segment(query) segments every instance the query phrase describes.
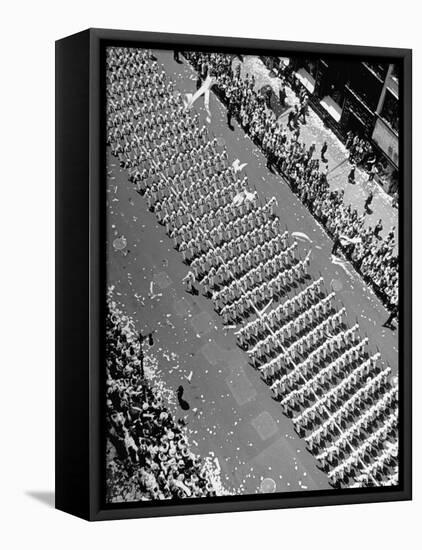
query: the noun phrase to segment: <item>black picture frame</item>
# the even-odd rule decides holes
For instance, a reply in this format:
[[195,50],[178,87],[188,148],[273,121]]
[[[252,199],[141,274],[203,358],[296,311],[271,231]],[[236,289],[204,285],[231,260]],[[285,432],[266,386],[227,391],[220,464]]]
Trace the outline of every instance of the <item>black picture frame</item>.
[[[56,481],[56,508],[88,520],[101,520],[299,507],[407,500],[412,499],[412,373],[412,293],[411,176],[412,148],[412,51],[404,49],[324,44],[97,29],[89,29],[56,42]],[[104,296],[105,282],[104,211],[103,204],[105,160],[104,131],[104,48],[109,45],[120,45],[183,50],[189,49],[274,55],[281,52],[332,56],[383,57],[393,60],[402,67],[400,98],[401,111],[400,144],[400,199],[399,210],[400,304],[399,365],[400,479],[397,487],[319,491],[266,495],[256,495],[137,503],[111,506],[104,503],[102,485],[104,472],[102,428],[102,366],[104,362],[102,340],[105,310]]]

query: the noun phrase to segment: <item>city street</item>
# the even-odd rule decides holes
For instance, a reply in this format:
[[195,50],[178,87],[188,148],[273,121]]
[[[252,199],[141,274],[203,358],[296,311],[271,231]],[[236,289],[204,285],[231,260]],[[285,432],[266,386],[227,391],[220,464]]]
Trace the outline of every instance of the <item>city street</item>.
[[[163,390],[175,415],[186,420],[193,450],[202,456],[213,456],[225,488],[235,493],[253,493],[266,490],[261,481],[272,478],[277,492],[330,489],[327,478],[294,430],[292,422],[282,414],[280,406],[272,397],[270,389],[248,363],[248,356],[237,346],[233,328],[223,326],[209,299],[200,294],[196,296],[186,293],[182,280],[189,270],[153,213],[148,211],[145,199],[138,194],[115,158],[107,151],[107,283],[115,286],[114,297],[125,312],[133,318],[137,329],[144,334],[153,333],[153,346],[145,345],[151,377]],[[262,202],[275,195],[278,203],[277,211],[283,231],[304,233],[308,239],[297,241],[301,259],[311,250],[310,273],[313,279],[323,276],[327,293],[335,290],[337,306],[346,308],[348,326],[359,323],[361,335],[369,337],[369,352],[381,351],[382,361],[397,373],[398,355],[398,332],[381,326],[388,316],[387,310],[349,263],[331,256],[332,242],[282,178],[267,169],[265,157],[233,120],[233,131],[227,126],[225,108],[212,92],[210,98],[211,122],[207,122],[210,132],[226,147],[230,163],[238,160],[246,165],[243,170],[248,177],[250,190],[256,189]],[[391,198],[377,185],[366,182],[367,175],[359,174],[355,186],[345,184],[350,166],[346,162],[328,178],[333,189],[344,185],[346,201],[361,209],[369,188],[374,190],[373,212],[366,220],[372,226],[382,217],[385,232],[395,225],[397,211],[391,205]],[[328,140],[328,165],[333,168],[345,158],[345,149],[330,131],[325,129],[315,114],[311,113],[308,124],[302,127],[301,136],[307,142],[316,141],[318,152],[323,141]],[[169,78],[173,78],[182,93],[195,93],[196,74],[187,62],[176,63],[170,51],[154,52]],[[179,384],[185,388],[184,397],[191,407],[186,413],[178,407],[175,392]],[[193,107],[206,122],[204,99],[200,98]],[[113,240],[125,236],[127,248],[115,250]],[[241,69],[250,72],[254,66],[249,62]],[[264,81],[266,68],[262,65],[260,69]]]
[[[361,215],[364,211],[364,204],[369,192],[373,192],[373,200],[371,206],[372,213],[366,215],[365,226],[375,226],[380,218],[384,227],[380,234],[384,236],[394,229],[396,243],[398,239],[398,209],[392,205],[393,199],[376,181],[368,181],[368,174],[360,168],[356,168],[355,184],[348,183],[348,175],[352,167],[351,163],[347,160],[349,153],[344,145],[330,129],[326,127],[321,119],[310,106],[306,124],[300,123],[300,138],[308,147],[314,142],[316,146],[316,154],[320,153],[324,140],[328,146],[326,157],[329,170],[328,182],[332,190],[344,189],[344,201],[346,205],[351,204]],[[233,62],[234,67],[240,64],[242,76],[247,74],[255,76],[255,89],[259,90],[270,85],[273,90],[271,108],[279,119],[286,125],[288,134],[292,133],[287,126],[287,115],[294,105],[299,104],[299,99],[291,89],[287,87],[287,97],[285,109],[281,109],[278,99],[278,93],[280,89],[280,80],[265,65],[258,56],[245,56],[241,61],[236,57]]]

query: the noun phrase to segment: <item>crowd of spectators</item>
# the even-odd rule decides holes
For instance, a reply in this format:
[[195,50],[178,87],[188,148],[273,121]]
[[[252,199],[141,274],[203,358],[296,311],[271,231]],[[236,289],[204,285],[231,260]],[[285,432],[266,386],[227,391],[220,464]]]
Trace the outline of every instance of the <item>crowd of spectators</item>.
[[217,494],[212,481],[209,466],[190,450],[184,420],[175,420],[156,388],[145,377],[143,370],[143,340],[135,330],[132,320],[121,312],[110,292],[108,298],[106,324],[106,383],[107,391],[106,410],[107,432],[107,502],[124,502],[144,500],[157,500],[209,496],[213,496]]

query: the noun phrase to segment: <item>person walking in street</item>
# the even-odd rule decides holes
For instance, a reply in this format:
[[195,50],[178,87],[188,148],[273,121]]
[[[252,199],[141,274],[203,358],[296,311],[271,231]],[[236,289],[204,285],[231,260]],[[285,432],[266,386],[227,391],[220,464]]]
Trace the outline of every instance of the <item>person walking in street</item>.
[[306,124],[307,107],[307,102],[308,101],[304,100],[300,107],[299,118],[302,117],[302,120],[303,124]]
[[321,150],[321,159],[323,162],[327,162],[327,160],[325,156],[325,154],[328,148],[327,142],[325,141],[324,140]]
[[372,181],[378,172],[378,170],[375,164],[376,163],[374,163],[369,173],[368,181]]
[[193,272],[189,271],[187,275],[184,277],[183,282],[185,282],[187,292],[191,293],[192,294],[198,294],[198,292],[194,285],[195,281],[195,276]]
[[190,409],[189,403],[183,398],[184,390],[183,386],[181,385],[179,385],[179,386],[176,393],[179,404],[183,411],[184,409],[185,411]]
[[341,243],[339,236],[335,236],[337,237],[335,238],[331,253],[332,255],[336,255],[337,251],[340,247]]
[[369,208],[373,200],[373,191],[370,191],[366,199],[364,206],[365,212],[369,214],[371,212],[370,208]]
[[231,101],[228,102],[227,111],[227,124],[231,130],[234,130],[234,128],[232,124],[233,110],[233,102]]
[[266,91],[265,94],[265,99],[266,105],[268,109],[271,109],[271,100],[272,90],[270,86]]
[[284,108],[285,106],[287,96],[285,87],[283,84],[280,88],[279,93],[279,99],[281,107]]
[[374,229],[374,234],[377,239],[380,239],[379,233],[383,230],[382,220],[380,218]]
[[294,110],[290,110],[288,114],[288,120],[287,124],[289,129],[292,130],[292,124],[294,120],[295,116],[295,114]]

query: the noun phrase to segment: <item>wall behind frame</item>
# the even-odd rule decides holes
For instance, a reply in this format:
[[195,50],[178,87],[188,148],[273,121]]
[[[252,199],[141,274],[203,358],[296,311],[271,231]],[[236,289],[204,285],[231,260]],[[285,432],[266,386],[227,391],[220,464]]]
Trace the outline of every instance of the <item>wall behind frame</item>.
[[[410,2],[374,4],[361,0],[342,6],[323,0],[317,3],[305,0],[299,5],[264,2],[244,4],[215,1],[206,5],[195,2],[149,4],[122,0],[118,3],[93,1],[58,4],[42,0],[8,6],[2,37],[2,69],[6,84],[2,86],[2,151],[6,152],[2,165],[2,209],[3,258],[1,275],[3,292],[2,322],[3,336],[2,357],[3,449],[1,456],[3,477],[2,500],[3,537],[11,541],[10,547],[53,548],[72,549],[94,545],[104,549],[154,543],[156,548],[215,548],[216,544],[242,549],[272,547],[311,548],[394,548],[400,545],[416,549],[418,521],[422,508],[419,499],[420,478],[417,465],[421,450],[420,430],[415,430],[414,448],[415,464],[415,501],[411,502],[160,519],[118,522],[90,525],[55,511],[44,503],[51,502],[54,483],[54,383],[54,50],[54,40],[90,26],[206,34],[239,35],[251,37],[350,43],[415,48],[414,96],[419,98],[422,87],[417,61],[422,54],[422,40],[415,9]],[[418,100],[414,103],[414,143],[415,159],[422,145],[418,126],[422,118]],[[414,304],[415,312],[422,304],[417,278],[422,264],[418,258],[416,244],[414,262],[415,277]],[[422,387],[418,358],[415,352],[414,388]],[[422,222],[415,214],[414,243],[422,239]],[[416,398],[413,425],[421,425],[421,410]],[[422,199],[420,187],[414,184],[414,201],[416,209]],[[421,181],[422,174],[416,160],[413,181]],[[422,330],[421,320],[415,316],[415,335]]]

